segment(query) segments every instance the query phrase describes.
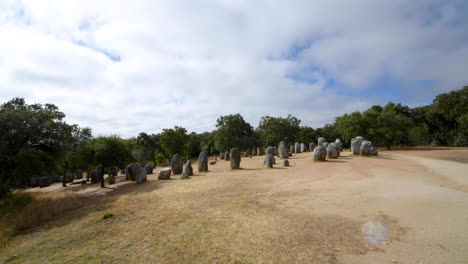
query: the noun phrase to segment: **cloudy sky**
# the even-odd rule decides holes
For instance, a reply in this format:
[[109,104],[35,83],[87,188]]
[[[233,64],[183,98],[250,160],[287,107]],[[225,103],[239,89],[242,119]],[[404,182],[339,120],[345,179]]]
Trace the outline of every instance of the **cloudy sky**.
[[239,113],[255,127],[262,115],[285,116],[290,113],[302,120],[302,125],[317,127],[333,121],[335,116],[391,101],[401,102],[413,106],[428,104],[436,94],[461,88],[468,83],[468,0],[428,0],[298,1],[170,0],[165,1],[145,0],[118,1],[114,0],[26,0],[20,1],[0,0],[0,104],[14,97],[25,97],[28,103],[53,103],[66,113],[68,122],[91,127],[96,135],[119,134],[124,137],[135,136],[140,132],[155,133],[177,124],[197,133],[214,129],[216,120],[221,115]]

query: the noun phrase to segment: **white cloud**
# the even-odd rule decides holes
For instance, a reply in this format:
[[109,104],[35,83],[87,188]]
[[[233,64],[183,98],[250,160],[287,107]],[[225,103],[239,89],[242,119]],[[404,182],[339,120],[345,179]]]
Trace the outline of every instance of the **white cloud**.
[[[157,133],[163,128],[179,125],[198,132],[213,129],[217,116],[239,112],[255,127],[261,115],[286,116],[289,112],[302,120],[304,125],[319,126],[346,112],[364,109],[372,104],[385,102],[388,98],[360,99],[359,95],[383,76],[388,76],[402,82],[432,81],[437,84],[428,91],[416,86],[423,94],[421,100],[430,98],[437,93],[460,88],[466,80],[466,74],[462,71],[468,67],[468,30],[463,1],[278,1],[67,1],[9,0],[0,4],[0,100],[5,101],[14,96],[23,96],[30,102],[51,102],[57,104],[66,114],[69,122],[92,127],[96,134],[119,134],[123,136],[133,136],[142,131]],[[313,83],[295,81],[291,76],[317,80]],[[339,88],[328,86],[330,79],[339,84]],[[111,61],[118,56],[121,61]]]

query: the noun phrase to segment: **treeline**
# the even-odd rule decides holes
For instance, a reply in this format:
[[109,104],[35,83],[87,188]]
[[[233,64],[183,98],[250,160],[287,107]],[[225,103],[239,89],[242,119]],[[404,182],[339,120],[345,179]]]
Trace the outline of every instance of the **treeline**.
[[331,140],[339,138],[348,146],[352,138],[359,135],[373,142],[374,146],[383,146],[389,148],[394,145],[468,145],[468,85],[462,89],[439,95],[427,106],[412,108],[391,102],[384,106],[375,105],[362,112],[356,112],[337,117],[334,123],[316,129],[306,126],[301,126],[301,121],[294,116],[280,117],[262,116],[256,129],[239,114],[218,117],[215,131],[200,133],[188,133],[186,129],[181,127],[168,128],[157,134],[148,134],[142,131],[138,136],[128,139],[123,139],[116,135],[107,137],[93,137],[91,129],[68,124],[62,120],[65,116],[54,104],[26,104],[23,98],[15,98],[1,105],[0,110],[0,197],[14,188],[22,188],[28,184],[28,179],[33,175],[63,174],[79,169],[88,170],[100,165],[107,169],[114,165],[122,169],[130,162],[165,164],[172,155],[178,154],[186,158],[196,158],[200,153],[215,154],[237,147],[242,151],[250,151],[257,147],[276,146],[281,140],[291,144],[298,142],[308,143],[314,142],[321,136]]

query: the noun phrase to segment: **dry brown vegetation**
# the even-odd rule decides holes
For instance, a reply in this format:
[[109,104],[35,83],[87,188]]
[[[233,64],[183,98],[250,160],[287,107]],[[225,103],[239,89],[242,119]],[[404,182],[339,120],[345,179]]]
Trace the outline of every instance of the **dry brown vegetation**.
[[17,192],[4,199],[0,207],[0,244],[3,245],[12,237],[31,228],[36,227],[43,223],[61,215],[67,211],[81,207],[83,204],[82,198],[73,193],[57,192],[47,193],[33,192],[29,193]]
[[[392,259],[400,263],[459,263],[468,257],[466,247],[467,238],[461,235],[468,230],[465,219],[468,215],[468,194],[453,185],[440,186],[447,176],[437,174],[436,170],[428,171],[427,167],[406,158],[402,152],[385,152],[378,158],[353,157],[346,153],[340,159],[327,162],[313,162],[310,153],[296,155],[290,159],[292,167],[284,168],[278,164],[272,169],[265,169],[261,164],[262,157],[243,158],[241,165],[244,169],[233,171],[228,170],[229,162],[219,161],[206,173],[199,173],[187,180],[174,179],[167,181],[157,181],[157,174],[150,175],[147,183],[140,185],[119,180],[118,184],[104,189],[94,186],[75,186],[64,189],[59,185],[30,191],[50,192],[44,197],[79,195],[86,202],[79,209],[69,211],[41,225],[35,225],[9,241],[4,249],[0,250],[0,261],[11,263],[268,263],[392,263]],[[362,231],[363,224],[371,222],[384,225],[389,234],[382,245],[372,244]],[[114,215],[103,220],[103,213],[109,211]],[[459,163],[461,173],[466,167],[463,163]]]

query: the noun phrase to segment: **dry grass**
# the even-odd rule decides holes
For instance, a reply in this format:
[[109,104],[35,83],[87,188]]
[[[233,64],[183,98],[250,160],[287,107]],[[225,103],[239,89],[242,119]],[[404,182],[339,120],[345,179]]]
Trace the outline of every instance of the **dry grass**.
[[7,197],[2,203],[0,211],[0,245],[4,245],[10,238],[32,227],[37,226],[62,214],[67,211],[83,206],[83,201],[78,195],[71,193],[58,192],[52,193],[23,193],[19,192]]

